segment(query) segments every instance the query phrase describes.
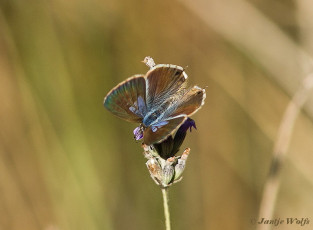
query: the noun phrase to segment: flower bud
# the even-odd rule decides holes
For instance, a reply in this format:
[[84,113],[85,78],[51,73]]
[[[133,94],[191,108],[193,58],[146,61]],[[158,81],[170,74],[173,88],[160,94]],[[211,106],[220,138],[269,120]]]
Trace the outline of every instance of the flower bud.
[[175,158],[173,157],[168,159],[167,159],[163,168],[162,183],[164,187],[168,186],[173,180],[175,172],[173,165],[174,161],[175,163]]
[[149,171],[150,175],[155,182],[156,184],[160,185],[162,180],[163,172],[162,174],[162,169],[158,161],[154,158],[150,158],[146,163],[146,165]]
[[178,159],[178,163],[175,166],[175,174],[174,181],[179,180],[185,168],[186,161],[188,157],[190,150],[190,148],[186,148],[182,155],[180,159]]

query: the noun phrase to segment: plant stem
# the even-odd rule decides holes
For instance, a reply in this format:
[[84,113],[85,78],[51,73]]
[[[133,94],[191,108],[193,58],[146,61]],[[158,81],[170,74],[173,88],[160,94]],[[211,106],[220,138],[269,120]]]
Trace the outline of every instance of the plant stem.
[[170,219],[169,203],[168,194],[168,188],[161,188],[163,197],[163,202],[164,210],[165,220],[166,230],[171,230]]

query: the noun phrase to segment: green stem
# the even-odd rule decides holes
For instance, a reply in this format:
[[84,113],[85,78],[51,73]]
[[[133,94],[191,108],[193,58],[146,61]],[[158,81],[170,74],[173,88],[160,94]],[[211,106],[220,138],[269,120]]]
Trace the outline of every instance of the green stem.
[[165,220],[166,230],[171,230],[170,219],[169,205],[168,192],[168,188],[162,188],[161,191],[162,189],[163,201],[164,210]]

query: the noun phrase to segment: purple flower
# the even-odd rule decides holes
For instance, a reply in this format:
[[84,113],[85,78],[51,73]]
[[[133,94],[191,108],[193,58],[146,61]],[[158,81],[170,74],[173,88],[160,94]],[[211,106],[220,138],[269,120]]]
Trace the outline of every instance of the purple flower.
[[160,143],[156,144],[153,145],[155,149],[158,153],[163,159],[167,159],[174,156],[179,150],[179,149],[183,142],[186,136],[187,130],[189,129],[191,133],[192,128],[193,126],[196,130],[196,125],[194,120],[188,118],[180,127],[177,131],[173,138],[171,135],[166,139]]

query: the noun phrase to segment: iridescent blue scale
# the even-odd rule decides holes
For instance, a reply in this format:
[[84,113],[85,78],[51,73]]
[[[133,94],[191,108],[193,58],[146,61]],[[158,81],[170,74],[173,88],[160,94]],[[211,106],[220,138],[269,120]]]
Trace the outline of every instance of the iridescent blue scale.
[[187,75],[182,67],[169,64],[161,64],[153,67],[144,75],[136,75],[119,84],[110,91],[104,99],[104,106],[111,112],[118,117],[131,122],[141,123],[134,131],[136,140],[143,138],[143,144],[150,145],[159,143],[177,131],[177,130],[186,120],[190,116],[200,109],[204,102],[206,95],[205,90],[197,86],[187,88]]

